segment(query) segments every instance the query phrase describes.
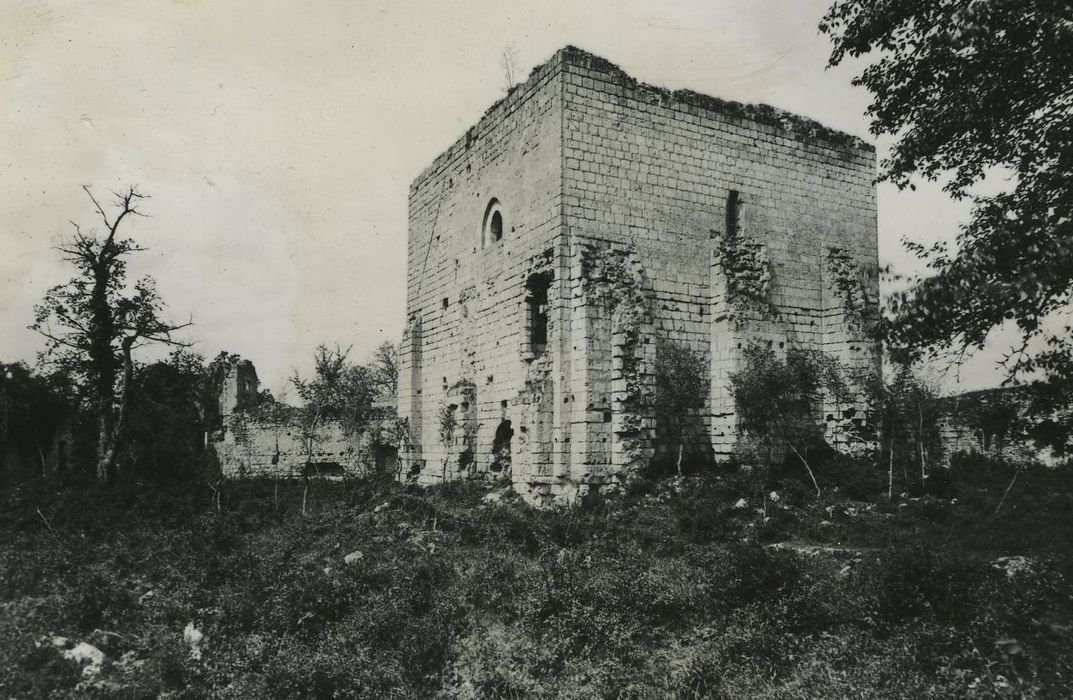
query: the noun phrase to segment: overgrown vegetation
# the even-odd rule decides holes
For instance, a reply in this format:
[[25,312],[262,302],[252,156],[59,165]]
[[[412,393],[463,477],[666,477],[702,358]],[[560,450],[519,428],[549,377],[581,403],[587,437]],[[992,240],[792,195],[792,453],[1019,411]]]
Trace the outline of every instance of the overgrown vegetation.
[[105,230],[101,234],[72,222],[73,232],[56,249],[75,274],[68,282],[52,287],[35,307],[35,322],[31,327],[46,339],[46,349],[41,358],[67,377],[81,404],[91,408],[99,436],[94,451],[96,477],[107,482],[114,479],[119,453],[125,446],[135,368],[134,350],[148,342],[188,348],[189,343],[176,339],[175,332],[192,324],[174,324],[163,319],[165,305],[156,289],[155,279],[146,275],[131,285],[127,281],[127,263],[132,254],[146,250],[125,234],[131,219],[145,215],[139,208],[147,197],[134,187],[116,195],[111,215],[87,186],[83,186]]
[[972,198],[973,214],[958,232],[955,245],[910,243],[906,246],[931,268],[894,297],[886,336],[893,349],[906,354],[930,356],[951,352],[955,357],[984,347],[995,328],[1015,327],[1021,341],[1003,362],[1010,378],[1042,371],[1068,394],[1073,377],[1073,349],[1068,324],[1058,318],[1067,308],[1073,275],[1073,146],[1071,73],[1073,69],[1073,14],[1067,1],[990,2],[894,0],[878,3],[855,0],[834,0],[819,27],[832,41],[831,66],[859,58],[864,67],[853,83],[866,88],[874,99],[867,111],[873,134],[893,137],[889,156],[881,163],[880,179],[912,189],[917,179],[935,180],[954,199]]
[[[320,483],[310,490],[304,517],[300,484],[226,483],[217,502],[206,487],[124,487],[54,490],[38,482],[0,494],[0,694],[10,697],[541,697],[1061,696],[1073,671],[1069,539],[1073,534],[1073,494],[1064,472],[1028,468],[1003,511],[993,514],[1011,469],[1007,465],[955,462],[946,496],[887,502],[880,481],[867,499],[850,500],[830,473],[821,500],[808,497],[800,469],[770,474],[766,507],[755,495],[755,475],[735,470],[649,484],[628,495],[569,509],[535,511],[507,495],[457,483],[423,490],[387,482]],[[63,658],[83,642],[103,652],[100,665]]]
[[[771,273],[771,264],[764,246],[749,239],[741,231],[737,223],[729,221],[725,231],[712,233],[717,242],[720,264],[726,277],[726,294],[732,308],[730,313],[736,316],[736,309],[743,308],[756,310],[764,317],[777,317],[778,311],[770,301]],[[728,220],[735,218],[728,215]]]
[[[202,477],[209,466],[204,449],[204,432],[213,428],[215,400],[206,400],[212,365],[206,366],[201,356],[179,349],[163,360],[150,363],[132,362],[126,390],[126,415],[110,473],[117,480],[166,480]],[[87,398],[78,382],[64,371],[36,371],[23,364],[0,365],[0,449],[7,451],[6,461],[0,464],[0,482],[44,476],[54,479],[77,481],[96,472],[100,432],[95,399]]]
[[[895,486],[919,496],[926,488],[926,481],[939,465],[942,457],[942,444],[939,432],[939,424],[943,419],[943,410],[937,389],[908,367],[899,367],[888,382],[881,377],[873,377],[863,383],[868,400],[872,406],[877,440],[876,458],[880,465],[886,465],[888,498],[893,497]],[[954,412],[958,420],[963,420],[959,411]]]
[[[686,345],[665,340],[658,343],[654,385],[654,411],[657,424],[656,439],[664,449],[663,453],[658,453],[649,471],[653,473],[668,473],[672,470],[663,466],[669,460],[673,460],[673,472],[682,476],[686,444],[691,442],[690,466],[707,464],[710,455],[697,452],[697,443],[707,443],[707,438],[698,422],[700,409],[704,408],[710,389],[710,370],[704,356]],[[673,455],[665,450],[672,447]]]
[[783,462],[790,454],[805,468],[818,497],[822,491],[810,462],[810,454],[826,448],[824,428],[819,419],[823,401],[839,403],[849,402],[850,391],[843,369],[835,359],[821,352],[791,348],[781,358],[770,346],[754,344],[743,349],[743,367],[730,376],[737,414],[743,435],[739,452],[762,468],[770,464]]
[[[200,479],[211,480],[217,476],[212,450],[206,448],[206,437],[224,428],[219,401],[228,371],[242,359],[223,351],[208,363],[199,355],[179,347],[163,360],[147,363],[132,360],[126,390],[126,413],[111,472],[115,479],[159,481]],[[34,369],[20,363],[0,364],[0,455],[0,483],[44,475],[56,481],[77,480],[94,471],[100,439],[96,403],[70,374],[47,365]],[[393,410],[388,403],[397,388],[397,367],[395,346],[384,342],[364,365],[348,361],[347,351],[320,346],[316,352],[313,378],[294,377],[302,407],[277,402],[270,392],[264,389],[255,396],[241,397],[236,419],[228,426],[238,433],[246,429],[248,420],[282,431],[293,425],[304,431],[310,450],[317,444],[324,421],[338,421],[346,432],[358,433]],[[395,445],[399,438],[398,431],[378,431],[373,439]]]

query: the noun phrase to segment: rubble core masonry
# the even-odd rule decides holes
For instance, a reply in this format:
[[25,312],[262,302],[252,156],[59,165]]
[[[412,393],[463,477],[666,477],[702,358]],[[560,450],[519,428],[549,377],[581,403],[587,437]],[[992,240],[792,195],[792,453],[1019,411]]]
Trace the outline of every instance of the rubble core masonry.
[[[686,91],[671,92],[639,83],[603,59],[567,46],[515,88],[412,183],[409,198],[407,321],[400,357],[399,411],[408,435],[400,452],[404,477],[426,484],[481,475],[508,479],[532,501],[568,498],[630,475],[650,460],[675,451],[718,458],[732,452],[738,433],[729,379],[749,343],[822,350],[852,368],[876,369],[880,351],[865,333],[865,320],[878,303],[875,155],[872,145],[771,107],[742,105]],[[668,348],[678,346],[702,358],[710,380],[704,407],[675,416],[658,415],[653,402],[656,369]],[[824,407],[826,422],[861,421],[862,411],[833,413]],[[670,440],[667,424],[687,436]]]

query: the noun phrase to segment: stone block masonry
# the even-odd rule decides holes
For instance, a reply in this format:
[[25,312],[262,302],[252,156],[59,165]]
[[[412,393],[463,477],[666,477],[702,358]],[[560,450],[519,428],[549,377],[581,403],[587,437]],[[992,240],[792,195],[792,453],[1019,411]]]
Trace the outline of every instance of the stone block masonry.
[[940,461],[948,465],[955,454],[981,455],[1018,464],[1037,462],[1054,466],[1067,459],[1073,447],[1061,426],[1069,424],[1073,413],[1065,396],[1059,398],[1054,388],[1044,384],[1027,384],[972,391],[939,399],[940,419],[936,427],[942,452]]
[[[539,67],[415,180],[410,190],[406,332],[400,357],[400,413],[409,426],[404,472],[421,484],[480,475],[508,479],[532,501],[563,498],[616,482],[672,447],[660,438],[662,420],[653,403],[653,385],[662,347],[683,346],[704,358],[711,378],[705,406],[675,420],[691,427],[685,448],[691,455],[728,456],[739,439],[729,380],[749,342],[824,350],[854,369],[877,370],[878,348],[865,333],[878,303],[874,148],[860,140],[770,107],[740,105],[685,91],[671,92],[636,82],[611,63],[570,46]],[[862,406],[824,406],[828,425],[861,420]]]
[[362,431],[350,432],[338,421],[328,419],[309,431],[302,423],[298,409],[276,401],[258,402],[258,379],[255,367],[250,361],[234,358],[225,369],[217,394],[218,412],[205,441],[219,468],[219,475],[228,479],[259,478],[362,478],[377,473],[397,473],[398,436],[395,408],[392,401],[385,400],[373,405],[373,417]]

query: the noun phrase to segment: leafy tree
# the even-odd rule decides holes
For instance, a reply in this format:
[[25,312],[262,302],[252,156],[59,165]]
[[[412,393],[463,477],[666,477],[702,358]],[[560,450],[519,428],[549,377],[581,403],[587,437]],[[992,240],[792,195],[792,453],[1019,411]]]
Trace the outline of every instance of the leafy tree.
[[929,465],[934,463],[942,448],[938,427],[943,415],[943,409],[936,389],[908,366],[899,366],[889,380],[872,374],[870,382],[862,382],[873,410],[873,416],[878,435],[878,457],[887,467],[887,485],[888,499],[893,497],[896,464],[901,467],[901,479],[907,488],[925,488]]
[[708,366],[703,357],[686,346],[671,341],[660,344],[655,372],[655,391],[654,404],[660,436],[665,444],[677,444],[676,470],[680,476],[682,469],[682,461],[687,425],[696,410],[703,408],[710,388],[710,378]]
[[161,319],[164,305],[157,292],[154,279],[147,275],[130,286],[126,277],[127,260],[130,254],[146,250],[120,233],[120,227],[129,217],[144,216],[137,206],[146,198],[133,187],[117,196],[113,214],[109,215],[87,186],[83,187],[105,227],[103,232],[85,231],[73,221],[74,233],[57,247],[64,260],[75,268],[76,274],[69,282],[51,288],[35,309],[35,322],[31,327],[47,339],[46,358],[79,379],[89,394],[97,417],[98,435],[95,473],[98,479],[110,481],[113,477],[117,454],[124,438],[134,371],[133,350],[147,343],[154,342],[183,347],[189,345],[174,339],[173,333],[192,324],[172,324]]
[[966,425],[975,431],[980,438],[983,450],[995,449],[999,450],[1024,433],[1026,426],[1017,399],[1004,391],[959,397],[958,407]]
[[1069,303],[1073,272],[1073,68],[1073,5],[1063,0],[836,0],[819,26],[834,42],[829,64],[837,65],[849,57],[868,56],[872,61],[854,81],[872,92],[871,131],[896,137],[890,156],[883,161],[881,179],[909,188],[914,175],[944,183],[944,190],[957,199],[972,197],[973,188],[991,175],[1009,175],[1009,186],[994,196],[976,196],[972,218],[958,233],[956,248],[908,246],[929,263],[930,272],[893,300],[888,335],[897,350],[934,357],[945,351],[965,352],[983,346],[994,327],[1014,320],[1021,337],[1020,346],[1003,361],[1011,376],[1038,368],[1066,378],[1073,377],[1073,357],[1069,325],[1054,333],[1043,320]]
[[310,379],[302,379],[296,372],[291,380],[303,404],[300,414],[301,424],[307,447],[307,458],[311,463],[318,430],[327,420],[339,420],[346,431],[352,434],[359,432],[367,426],[372,414],[372,405],[377,393],[377,386],[374,374],[368,367],[351,363],[348,358],[350,348],[342,349],[338,346],[332,349],[321,343],[314,352],[314,376]]
[[[35,475],[43,476],[47,458],[57,433],[63,428],[64,421],[73,417],[74,412],[70,396],[70,388],[60,375],[41,376],[22,363],[0,363],[0,459],[5,459],[6,454],[16,455],[23,464],[33,465]],[[58,466],[63,469],[62,459],[60,455],[61,462]],[[0,477],[6,476],[0,470]]]
[[1067,457],[1073,447],[1073,425],[1068,408],[1071,389],[1070,382],[1060,382],[1052,381],[1033,385],[1029,393],[1029,400],[1025,416],[1027,424],[1026,433],[1040,449],[1050,449],[1056,457]]
[[133,389],[129,399],[131,408],[126,440],[117,468],[121,472],[125,469],[133,477],[157,481],[194,477],[203,457],[204,435],[207,429],[206,414],[201,402],[201,392],[205,379],[206,368],[201,355],[178,349],[165,360],[137,367],[134,373]]
[[754,442],[753,447],[766,464],[781,461],[791,453],[803,464],[818,495],[820,488],[808,458],[809,452],[825,445],[824,430],[819,420],[819,409],[824,398],[845,400],[849,392],[840,367],[834,359],[820,352],[792,348],[781,358],[769,347],[752,343],[743,352],[742,370],[731,374],[730,380],[740,426],[746,437]]
[[398,349],[395,344],[385,341],[375,350],[371,367],[374,381],[384,396],[394,397],[397,393],[399,372],[398,367]]

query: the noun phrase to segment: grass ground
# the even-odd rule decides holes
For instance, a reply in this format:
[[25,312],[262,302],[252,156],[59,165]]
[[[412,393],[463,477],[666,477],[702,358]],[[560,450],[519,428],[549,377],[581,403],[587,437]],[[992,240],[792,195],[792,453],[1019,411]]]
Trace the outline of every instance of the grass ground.
[[[861,494],[851,473],[837,491],[830,475],[819,500],[794,480],[758,487],[755,478],[737,472],[642,484],[631,494],[561,510],[536,511],[501,493],[462,483],[422,491],[388,483],[314,483],[302,514],[302,484],[230,483],[218,496],[204,485],[57,488],[30,484],[0,490],[0,697],[170,697],[174,698],[407,697],[1068,697],[1073,687],[1073,553],[1073,489],[1064,472],[1030,469],[1022,473],[1001,511],[995,513],[1010,472],[983,468],[934,479],[936,495],[914,499]],[[759,496],[773,488],[779,500]]]

